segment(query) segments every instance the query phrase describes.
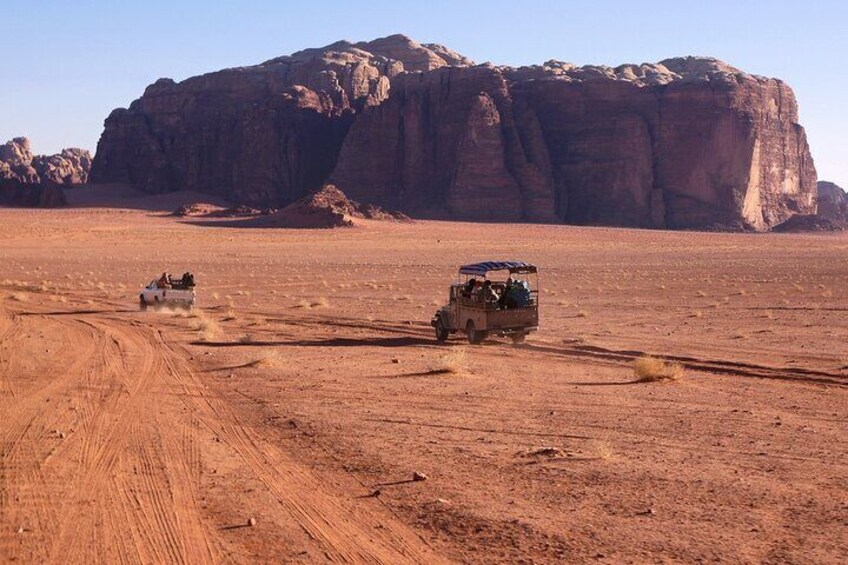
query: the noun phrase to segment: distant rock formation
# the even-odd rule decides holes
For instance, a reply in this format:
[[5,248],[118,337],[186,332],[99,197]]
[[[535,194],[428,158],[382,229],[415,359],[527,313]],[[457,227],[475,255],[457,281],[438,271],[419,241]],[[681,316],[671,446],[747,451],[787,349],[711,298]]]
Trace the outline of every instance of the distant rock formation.
[[447,48],[396,35],[368,42],[339,42],[246,67],[223,70],[179,82],[161,78],[127,109],[116,109],[106,120],[92,171],[93,182],[128,182],[150,193],[191,190],[214,194],[257,207],[284,207],[330,181],[356,200],[423,216],[490,221],[533,221],[666,228],[698,228],[717,225],[739,225],[764,231],[794,215],[815,213],[816,174],[792,90],[780,80],[750,75],[716,59],[690,57],[665,60],[657,64],[576,67],[559,61],[519,68],[478,65]]
[[820,181],[817,183],[818,199],[818,215],[827,219],[848,224],[848,195],[844,189],[834,183],[826,181]]
[[26,137],[19,137],[0,146],[0,206],[54,207],[66,205],[66,200],[62,187],[87,182],[93,159],[89,151],[76,148],[64,149],[61,153],[49,156],[32,154],[30,142]]
[[848,229],[848,196],[843,189],[831,182],[819,181],[817,185],[817,212],[813,214],[801,214],[793,216],[773,227],[773,231],[785,233],[822,232],[844,231]]

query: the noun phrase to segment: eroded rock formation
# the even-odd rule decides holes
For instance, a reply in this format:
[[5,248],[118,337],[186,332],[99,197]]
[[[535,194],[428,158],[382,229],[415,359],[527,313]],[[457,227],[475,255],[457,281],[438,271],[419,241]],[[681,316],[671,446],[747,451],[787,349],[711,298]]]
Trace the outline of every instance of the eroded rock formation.
[[67,203],[62,187],[87,182],[93,159],[89,151],[76,148],[64,149],[61,153],[54,155],[33,155],[28,138],[21,137],[12,140],[0,146],[0,205],[51,207],[62,206]]
[[161,78],[127,109],[118,109],[106,121],[92,172],[94,182],[129,182],[149,192],[196,190],[261,207],[285,206],[330,181],[354,199],[420,215],[490,221],[534,221],[677,228],[724,226],[765,230],[793,215],[814,213],[816,175],[791,88],[781,81],[750,75],[712,58],[677,58],[656,64],[578,67],[553,60],[539,66],[516,68],[479,65],[442,46],[417,43],[400,35],[367,42],[342,42],[277,58],[256,66],[224,70],[177,83]]
[[822,217],[848,225],[848,195],[844,189],[832,182],[824,181],[817,182],[818,200],[818,215]]

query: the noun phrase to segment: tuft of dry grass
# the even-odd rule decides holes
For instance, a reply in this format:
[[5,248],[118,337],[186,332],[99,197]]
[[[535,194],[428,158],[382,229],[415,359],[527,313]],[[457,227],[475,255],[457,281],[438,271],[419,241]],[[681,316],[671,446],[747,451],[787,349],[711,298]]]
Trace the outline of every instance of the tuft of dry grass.
[[20,302],[26,302],[29,300],[29,296],[25,293],[21,292],[14,292],[10,294],[9,298],[12,300]]
[[439,357],[437,366],[432,371],[433,373],[444,374],[461,374],[467,371],[467,351],[463,348],[454,348]]
[[195,309],[190,316],[193,318],[192,328],[201,334],[201,339],[204,341],[210,341],[216,339],[222,334],[222,330],[215,320],[209,317],[201,310]]
[[319,308],[328,308],[330,305],[329,300],[325,297],[320,297],[313,300],[302,300],[295,306],[298,308],[308,309]]
[[247,333],[239,337],[238,342],[244,344],[250,344],[254,342],[254,338],[251,334]]
[[610,443],[606,440],[599,440],[594,440],[592,447],[597,458],[604,461],[611,461],[616,459],[616,455]]
[[633,366],[634,373],[636,377],[636,382],[651,382],[675,380],[681,379],[684,375],[684,368],[682,364],[675,362],[670,362],[663,359],[649,356],[645,356],[635,360]]

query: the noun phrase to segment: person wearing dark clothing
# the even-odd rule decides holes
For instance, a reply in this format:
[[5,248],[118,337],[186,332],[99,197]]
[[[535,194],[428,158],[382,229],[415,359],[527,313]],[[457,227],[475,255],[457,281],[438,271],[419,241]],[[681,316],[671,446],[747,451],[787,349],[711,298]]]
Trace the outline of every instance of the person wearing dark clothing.
[[470,278],[465,284],[463,288],[462,293],[465,297],[470,297],[472,292],[475,287],[476,283],[477,282],[475,278]]

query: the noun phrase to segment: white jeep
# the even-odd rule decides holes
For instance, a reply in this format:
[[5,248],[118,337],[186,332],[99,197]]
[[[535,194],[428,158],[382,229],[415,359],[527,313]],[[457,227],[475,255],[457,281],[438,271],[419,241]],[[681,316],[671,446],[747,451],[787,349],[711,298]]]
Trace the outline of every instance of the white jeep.
[[196,297],[194,279],[190,273],[186,273],[180,280],[171,280],[168,276],[164,281],[160,279],[151,281],[141,292],[139,296],[139,306],[142,311],[146,311],[149,306],[158,309],[165,307],[178,308],[191,310],[195,303]]

